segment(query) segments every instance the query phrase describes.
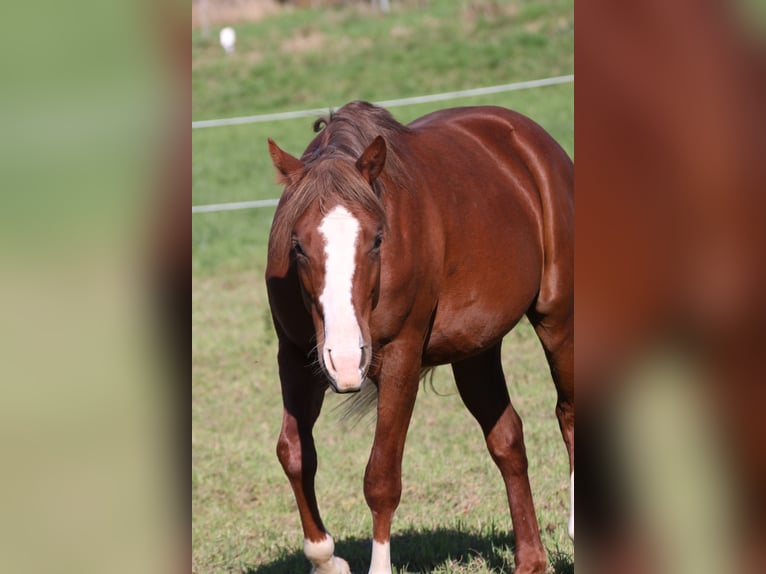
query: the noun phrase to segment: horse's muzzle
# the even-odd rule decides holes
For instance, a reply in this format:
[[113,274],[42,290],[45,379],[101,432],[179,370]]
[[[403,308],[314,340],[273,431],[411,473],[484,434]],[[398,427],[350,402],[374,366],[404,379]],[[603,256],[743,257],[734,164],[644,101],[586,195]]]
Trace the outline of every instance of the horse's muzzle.
[[338,393],[350,393],[359,391],[365,378],[370,362],[371,355],[367,346],[362,346],[357,349],[353,348],[349,351],[338,351],[325,346],[322,362],[330,384],[334,391]]

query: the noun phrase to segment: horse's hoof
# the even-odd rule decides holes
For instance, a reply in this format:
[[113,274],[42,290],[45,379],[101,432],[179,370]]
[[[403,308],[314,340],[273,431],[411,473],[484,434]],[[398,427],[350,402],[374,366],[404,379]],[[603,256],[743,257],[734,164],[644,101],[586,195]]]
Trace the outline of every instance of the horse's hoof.
[[518,567],[514,570],[514,574],[544,574],[546,570],[546,564],[543,560],[543,562],[538,562],[531,564],[525,564]]
[[314,565],[311,569],[310,574],[351,574],[348,563],[344,559],[333,556],[329,561],[324,563],[318,567]]
[[335,564],[337,569],[336,570],[337,574],[351,574],[349,564],[343,559],[338,557],[334,557]]

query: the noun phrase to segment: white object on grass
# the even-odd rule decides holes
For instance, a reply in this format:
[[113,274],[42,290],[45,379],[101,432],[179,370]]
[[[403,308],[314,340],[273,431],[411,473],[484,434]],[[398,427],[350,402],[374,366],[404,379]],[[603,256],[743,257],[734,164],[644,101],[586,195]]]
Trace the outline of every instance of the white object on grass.
[[224,27],[220,32],[219,37],[221,45],[227,53],[233,53],[236,41],[236,34],[233,28],[229,27]]

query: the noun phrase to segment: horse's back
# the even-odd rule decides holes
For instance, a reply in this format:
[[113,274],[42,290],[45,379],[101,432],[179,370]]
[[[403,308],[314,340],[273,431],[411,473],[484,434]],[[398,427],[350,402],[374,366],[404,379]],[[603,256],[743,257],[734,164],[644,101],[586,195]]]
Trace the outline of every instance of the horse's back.
[[530,150],[534,150],[544,155],[547,169],[559,171],[570,195],[573,187],[573,166],[571,160],[561,146],[538,124],[528,117],[509,109],[496,106],[475,106],[451,108],[432,112],[417,119],[408,125],[415,133],[420,140],[431,140],[426,146],[443,147],[445,139],[451,145],[459,144],[463,137],[495,153],[501,158],[520,154],[519,144]]
[[562,297],[561,279],[571,276],[571,267],[572,193],[572,164],[565,152],[541,127],[521,114],[503,108],[487,106],[444,110],[427,115],[410,124],[414,151],[426,184],[419,193],[429,194],[432,207],[439,212],[445,250],[437,310],[426,356],[428,363],[452,362],[456,354],[469,354],[497,342],[541,298]]

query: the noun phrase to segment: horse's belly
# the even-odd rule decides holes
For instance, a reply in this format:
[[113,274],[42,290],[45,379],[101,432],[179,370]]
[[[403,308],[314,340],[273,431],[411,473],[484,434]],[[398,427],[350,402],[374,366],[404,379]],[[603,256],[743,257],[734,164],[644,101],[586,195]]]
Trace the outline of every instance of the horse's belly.
[[432,329],[423,357],[424,366],[432,366],[449,363],[470,357],[495,345],[517,324],[531,306],[536,295],[536,290],[529,288],[526,293],[518,293],[502,300],[451,302],[440,301]]

